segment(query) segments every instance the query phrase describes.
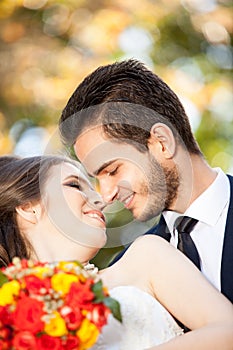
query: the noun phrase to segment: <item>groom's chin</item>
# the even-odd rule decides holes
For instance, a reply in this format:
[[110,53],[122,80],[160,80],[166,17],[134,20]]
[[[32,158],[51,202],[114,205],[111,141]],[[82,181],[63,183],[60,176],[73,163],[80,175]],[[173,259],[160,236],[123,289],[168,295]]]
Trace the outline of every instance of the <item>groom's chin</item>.
[[135,220],[142,222],[147,222],[145,221],[152,219],[150,218],[154,217],[145,212],[140,212],[142,213],[132,213]]
[[150,220],[156,217],[161,214],[162,210],[162,209],[157,210],[153,210],[153,211],[150,209],[146,210],[146,209],[140,213],[135,214],[134,218],[139,221],[141,222],[145,222]]

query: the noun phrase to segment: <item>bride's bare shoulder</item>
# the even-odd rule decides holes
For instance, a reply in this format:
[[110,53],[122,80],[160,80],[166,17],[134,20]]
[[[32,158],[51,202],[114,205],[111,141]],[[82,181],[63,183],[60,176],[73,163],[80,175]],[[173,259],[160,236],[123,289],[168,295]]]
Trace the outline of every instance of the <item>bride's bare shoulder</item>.
[[164,254],[167,250],[174,249],[167,241],[159,236],[155,235],[153,235],[147,234],[149,235],[144,235],[139,237],[133,242],[128,250],[128,254],[132,253],[135,254],[135,252],[139,252],[139,254],[150,254],[150,252],[154,255],[155,252],[159,253]]
[[[123,266],[123,273],[128,275],[129,269],[134,277],[134,272],[132,271],[137,271],[137,275],[144,276],[142,280],[150,280],[152,271],[153,270],[153,275],[156,275],[163,265],[165,261],[173,259],[174,262],[174,256],[176,249],[169,243],[164,239],[158,236],[154,235],[143,235],[135,240],[128,249],[119,261],[116,267]],[[153,266],[153,269],[151,270],[148,266]]]
[[132,245],[137,246],[141,246],[143,245],[148,246],[146,245],[165,246],[170,245],[165,239],[159,236],[151,234],[147,234],[139,237],[134,241]]

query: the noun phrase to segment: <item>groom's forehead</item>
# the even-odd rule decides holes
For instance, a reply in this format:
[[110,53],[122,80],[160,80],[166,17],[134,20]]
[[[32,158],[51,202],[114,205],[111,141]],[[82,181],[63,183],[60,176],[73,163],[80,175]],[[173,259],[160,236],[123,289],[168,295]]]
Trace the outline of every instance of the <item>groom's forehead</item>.
[[84,140],[78,139],[75,144],[75,151],[79,159],[87,170],[90,175],[94,175],[98,173],[100,169],[102,169],[107,166],[111,163],[119,160],[132,162],[140,167],[144,166],[147,158],[144,153],[139,152],[136,148],[129,144],[125,143],[118,143],[108,140],[101,138],[91,139],[85,141],[83,137]]

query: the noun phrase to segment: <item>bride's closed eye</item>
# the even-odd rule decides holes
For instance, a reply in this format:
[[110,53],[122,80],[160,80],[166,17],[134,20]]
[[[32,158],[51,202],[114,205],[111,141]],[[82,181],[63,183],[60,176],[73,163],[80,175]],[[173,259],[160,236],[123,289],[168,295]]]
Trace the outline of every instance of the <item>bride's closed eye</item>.
[[71,181],[69,182],[64,184],[64,186],[66,186],[78,189],[80,192],[82,189],[82,187],[78,181]]

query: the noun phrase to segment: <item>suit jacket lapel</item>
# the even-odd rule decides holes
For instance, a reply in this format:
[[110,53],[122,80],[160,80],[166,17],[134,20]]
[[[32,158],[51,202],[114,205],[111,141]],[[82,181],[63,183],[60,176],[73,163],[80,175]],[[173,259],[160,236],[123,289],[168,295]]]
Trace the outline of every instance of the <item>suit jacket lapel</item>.
[[221,291],[233,304],[233,176],[228,176],[230,183],[230,201],[227,218],[226,225],[224,240],[223,245],[222,259],[221,270]]
[[170,242],[171,235],[164,218],[162,214],[160,217],[160,219],[157,225],[153,227],[144,234],[154,234],[159,236],[165,239],[169,242]]

